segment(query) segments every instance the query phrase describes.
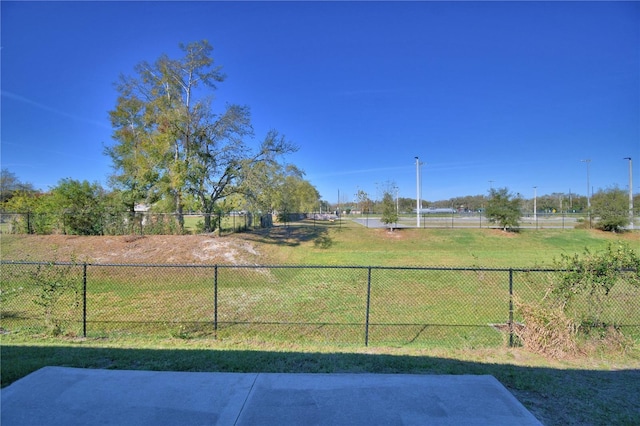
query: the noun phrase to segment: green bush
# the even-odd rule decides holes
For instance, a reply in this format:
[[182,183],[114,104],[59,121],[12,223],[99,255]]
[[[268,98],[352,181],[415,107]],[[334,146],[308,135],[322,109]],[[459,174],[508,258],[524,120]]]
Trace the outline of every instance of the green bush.
[[516,309],[524,320],[524,326],[515,330],[525,348],[554,358],[576,353],[580,348],[597,347],[603,344],[625,348],[624,338],[618,326],[619,319],[611,312],[610,299],[614,286],[621,285],[640,287],[640,256],[625,243],[610,243],[603,251],[594,253],[586,249],[582,255],[563,255],[554,264],[560,272],[551,283],[544,298],[539,303],[525,303],[515,300]]

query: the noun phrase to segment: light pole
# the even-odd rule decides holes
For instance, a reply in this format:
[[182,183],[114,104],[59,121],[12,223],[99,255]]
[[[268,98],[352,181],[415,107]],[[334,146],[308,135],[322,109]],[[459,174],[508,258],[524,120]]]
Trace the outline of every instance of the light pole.
[[628,160],[629,166],[629,211],[630,229],[634,230],[634,217],[633,202],[632,179],[632,158],[630,157],[625,157],[624,159]]
[[533,187],[534,191],[534,202],[533,209],[534,215],[533,213],[534,220],[537,224],[537,186],[535,186]]
[[395,187],[396,197],[396,215],[400,214],[399,213],[399,194],[398,196],[399,189],[396,185]]
[[587,208],[590,209],[590,187],[589,176],[590,178],[589,169],[589,165],[591,161],[591,159],[584,159],[586,160],[581,160],[581,162],[585,162],[587,166]]
[[416,163],[416,208],[417,228],[420,228],[420,207],[421,202],[420,197],[421,193],[420,188],[420,164],[418,156],[415,157]]

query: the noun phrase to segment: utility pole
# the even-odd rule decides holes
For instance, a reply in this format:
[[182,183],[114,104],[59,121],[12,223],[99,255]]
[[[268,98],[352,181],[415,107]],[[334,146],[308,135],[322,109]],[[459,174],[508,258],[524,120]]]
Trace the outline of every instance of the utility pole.
[[420,164],[418,156],[415,157],[416,163],[416,213],[417,223],[416,227],[420,229],[420,218],[421,202],[420,197],[421,193],[420,188]]
[[584,159],[586,160],[581,160],[581,162],[585,162],[587,166],[587,208],[590,209],[590,176],[589,167],[591,160],[592,159]]
[[537,186],[535,186],[533,187],[534,191],[534,205],[533,207],[534,213],[533,217],[535,222],[537,219]]
[[624,159],[628,160],[629,166],[629,211],[630,229],[634,230],[634,214],[633,201],[632,178],[632,158],[630,157],[625,157]]
[[398,193],[399,189],[396,185],[395,187],[396,197],[396,213],[398,216],[399,212],[399,197]]

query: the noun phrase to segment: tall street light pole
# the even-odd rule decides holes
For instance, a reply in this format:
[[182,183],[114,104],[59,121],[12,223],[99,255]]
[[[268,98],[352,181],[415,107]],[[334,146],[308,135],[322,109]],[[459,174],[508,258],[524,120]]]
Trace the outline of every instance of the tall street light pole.
[[629,168],[629,211],[630,229],[634,230],[634,216],[633,201],[632,178],[632,158],[630,157],[625,157],[624,159],[628,160]]
[[534,191],[534,205],[533,207],[534,213],[533,217],[535,222],[537,219],[537,186],[535,186],[533,187]]
[[396,185],[395,187],[396,197],[396,213],[398,216],[399,212],[399,197],[398,193],[399,189]]
[[587,166],[587,208],[590,209],[590,184],[589,180],[590,176],[589,169],[589,165],[591,161],[591,159],[587,159],[585,160],[581,160],[581,162],[585,162]]
[[419,159],[416,155],[415,159],[416,161],[416,208],[417,228],[420,228],[420,218],[421,202],[420,198],[421,194],[420,187],[420,164]]

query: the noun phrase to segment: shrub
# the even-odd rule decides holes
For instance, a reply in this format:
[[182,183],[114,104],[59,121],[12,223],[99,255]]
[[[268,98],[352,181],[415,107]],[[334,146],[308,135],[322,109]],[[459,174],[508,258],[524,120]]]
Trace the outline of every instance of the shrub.
[[566,356],[575,355],[578,351],[577,341],[576,337],[580,326],[571,318],[567,317],[564,311],[556,306],[546,306],[542,304],[524,303],[515,299],[515,305],[524,320],[524,326],[515,326],[514,331],[525,349],[555,358],[561,358]]
[[628,199],[627,193],[623,190],[617,187],[613,187],[606,190],[600,190],[593,196],[592,207],[597,219],[596,227],[604,231],[621,232],[630,222],[629,218]]
[[498,189],[491,189],[485,212],[486,216],[491,223],[497,223],[505,231],[517,232],[519,228],[521,200],[510,193],[506,187]]
[[626,347],[626,340],[608,309],[609,297],[614,286],[622,281],[631,286],[640,287],[640,256],[625,243],[610,244],[601,252],[593,253],[586,249],[582,255],[563,255],[556,265],[560,272],[551,283],[544,298],[539,303],[523,303],[518,300],[514,300],[516,308],[524,321],[524,326],[515,328],[516,333],[525,348],[547,356],[562,357],[591,348],[605,346],[611,349]]
[[63,265],[52,263],[43,265],[39,264],[34,272],[30,273],[30,278],[36,286],[37,292],[33,302],[41,308],[42,314],[48,333],[55,336],[63,334],[64,330],[64,325],[70,312],[76,311],[80,304],[81,291],[79,282],[73,275],[73,269],[76,265],[74,263]]

